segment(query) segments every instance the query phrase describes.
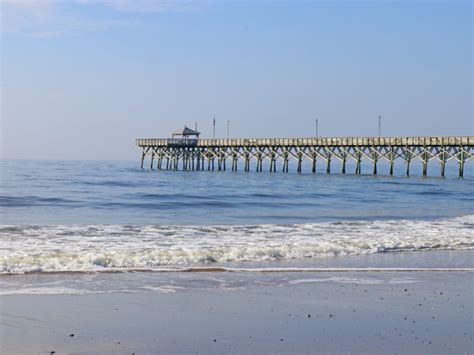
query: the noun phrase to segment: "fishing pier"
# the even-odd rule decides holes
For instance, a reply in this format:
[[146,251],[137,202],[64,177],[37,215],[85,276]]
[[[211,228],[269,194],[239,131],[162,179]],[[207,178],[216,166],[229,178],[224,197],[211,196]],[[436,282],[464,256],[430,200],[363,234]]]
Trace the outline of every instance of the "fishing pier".
[[225,171],[227,167],[236,172],[240,163],[241,168],[248,173],[251,169],[261,172],[266,168],[271,172],[281,171],[288,172],[290,160],[295,163],[297,172],[302,172],[304,161],[309,161],[312,172],[316,172],[317,164],[324,164],[327,173],[331,173],[331,163],[336,160],[340,161],[341,172],[346,174],[348,162],[355,164],[355,174],[361,174],[362,161],[370,161],[372,174],[378,174],[378,163],[385,161],[389,166],[389,174],[393,176],[395,161],[404,162],[406,175],[410,176],[410,164],[416,160],[421,161],[423,177],[427,175],[429,162],[438,162],[441,176],[445,176],[445,168],[448,161],[457,162],[459,176],[463,178],[465,162],[473,158],[474,148],[474,136],[408,137],[345,137],[323,138],[265,138],[199,139],[199,133],[186,127],[185,129],[174,133],[173,138],[165,139],[153,138],[136,140],[136,145],[142,150],[141,165],[142,170],[148,157],[150,169],[157,169],[199,171]]

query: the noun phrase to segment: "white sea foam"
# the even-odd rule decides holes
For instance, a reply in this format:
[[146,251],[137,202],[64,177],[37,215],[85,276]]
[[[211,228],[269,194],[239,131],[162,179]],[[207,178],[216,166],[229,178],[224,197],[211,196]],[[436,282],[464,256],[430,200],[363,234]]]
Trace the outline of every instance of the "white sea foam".
[[133,270],[154,270],[158,268],[218,263],[309,258],[377,253],[393,251],[437,249],[474,249],[474,215],[455,218],[431,221],[392,220],[388,221],[360,221],[330,222],[309,224],[273,225],[172,226],[77,225],[33,226],[0,226],[0,273],[11,274],[34,272],[59,272]]
[[[302,274],[254,275],[248,279],[240,274],[236,275],[227,274],[222,278],[216,279],[212,277],[201,277],[193,275],[189,277],[169,278],[163,275],[156,275],[144,274],[134,275],[132,279],[126,274],[120,275],[119,279],[111,280],[98,272],[91,281],[89,274],[77,274],[75,278],[61,277],[59,282],[50,281],[58,276],[44,275],[40,278],[35,277],[32,283],[25,283],[25,277],[17,278],[12,282],[10,277],[0,277],[0,296],[23,295],[76,295],[99,294],[127,293],[150,292],[158,294],[171,294],[193,290],[204,290],[235,291],[258,287],[276,286],[283,287],[291,287],[306,284],[312,284],[331,283],[359,285],[406,285],[420,282],[419,275],[415,277],[391,277],[386,274],[382,276],[372,274],[368,276],[359,277],[338,275],[331,272],[331,276],[311,277],[308,273]],[[251,270],[258,273],[258,268]]]
[[30,294],[39,295],[54,295],[58,294],[65,295],[80,295],[93,294],[104,293],[102,292],[95,292],[90,290],[80,289],[76,289],[65,287],[43,287],[37,286],[39,287],[29,287],[10,289],[0,289],[0,296],[23,295],[32,295]]

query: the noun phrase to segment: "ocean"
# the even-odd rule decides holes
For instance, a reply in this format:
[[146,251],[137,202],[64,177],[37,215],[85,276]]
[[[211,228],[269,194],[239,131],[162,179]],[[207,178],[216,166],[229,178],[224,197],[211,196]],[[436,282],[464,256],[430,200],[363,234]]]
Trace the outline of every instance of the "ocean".
[[[354,265],[367,267],[382,265],[397,252],[417,253],[431,266],[446,266],[446,262],[433,262],[425,253],[448,250],[454,266],[472,267],[472,250],[474,246],[474,178],[472,163],[468,163],[464,178],[458,178],[455,164],[447,167],[446,179],[439,177],[438,167],[432,164],[428,178],[417,175],[416,166],[412,168],[414,176],[405,177],[403,166],[398,166],[394,176],[388,176],[381,166],[379,175],[370,175],[370,165],[362,169],[368,174],[311,173],[309,167],[301,173],[237,172],[197,172],[141,170],[137,161],[38,161],[0,160],[1,182],[0,201],[0,287],[8,294],[26,292],[23,276],[46,274],[62,275],[61,290],[65,289],[63,280],[72,274],[103,273],[102,280],[117,278],[114,272],[139,271],[175,271],[184,268],[209,267],[262,269],[275,267],[284,268]],[[31,293],[38,292],[38,287],[31,287]],[[398,260],[397,268],[406,266]]]

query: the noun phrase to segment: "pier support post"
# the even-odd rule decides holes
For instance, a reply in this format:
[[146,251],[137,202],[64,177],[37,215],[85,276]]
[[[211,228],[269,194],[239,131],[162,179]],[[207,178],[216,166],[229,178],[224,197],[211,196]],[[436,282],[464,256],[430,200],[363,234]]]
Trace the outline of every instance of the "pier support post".
[[427,176],[427,171],[429,156],[428,158],[428,154],[425,150],[422,154],[423,168],[423,176]]
[[391,150],[389,154],[389,160],[390,168],[390,172],[389,172],[391,176],[393,175],[394,171],[394,163],[395,155],[393,147],[391,147]]
[[440,169],[441,177],[445,177],[445,173],[446,159],[446,153],[444,147],[441,147],[441,151],[442,151],[439,156],[440,162]]
[[302,153],[300,152],[298,152],[298,161],[297,172],[300,173],[302,172]]
[[330,174],[331,170],[331,156],[329,153],[327,156],[327,166],[326,173],[329,174]]
[[356,174],[360,175],[361,173],[361,163],[362,153],[358,150],[356,154],[357,159],[356,164]]
[[237,172],[238,166],[238,157],[237,153],[233,153],[232,160],[232,171]]
[[276,170],[276,157],[274,152],[271,153],[270,163],[270,167],[269,171],[271,172],[275,172]]
[[316,173],[317,161],[317,155],[314,151],[312,154],[312,172],[315,173]]
[[346,172],[346,166],[347,156],[344,152],[342,162],[342,174],[345,174]]
[[143,171],[144,159],[146,154],[145,149],[146,148],[143,148],[141,162],[141,168]]
[[285,174],[285,172],[288,173],[289,157],[289,155],[287,151],[285,151],[283,155],[283,168],[282,170]]
[[460,151],[458,155],[459,165],[459,177],[462,178],[463,178],[464,174],[464,166],[465,160],[464,149],[461,145]]
[[153,170],[153,165],[154,161],[155,151],[153,149],[152,147],[152,149],[150,163],[150,170]]
[[377,173],[377,169],[378,155],[376,151],[374,151],[372,155],[373,163],[373,174],[376,175]]

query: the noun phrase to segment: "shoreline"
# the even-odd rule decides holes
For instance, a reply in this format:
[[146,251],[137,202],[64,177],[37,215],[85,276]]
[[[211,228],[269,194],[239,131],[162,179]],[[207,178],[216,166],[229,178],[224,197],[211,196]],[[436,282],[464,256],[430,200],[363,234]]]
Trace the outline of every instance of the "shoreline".
[[36,275],[60,275],[103,274],[140,273],[347,273],[354,272],[358,273],[371,272],[380,272],[384,273],[401,272],[474,272],[474,267],[431,267],[427,268],[413,267],[386,267],[382,268],[378,267],[372,267],[358,268],[354,267],[338,268],[325,267],[327,268],[295,267],[268,267],[264,268],[228,267],[197,266],[193,267],[152,268],[113,268],[107,269],[85,270],[55,271],[35,271],[20,273],[6,273],[0,274],[0,277]]
[[167,265],[152,267],[98,267],[93,269],[49,270],[38,270],[27,272],[0,273],[0,280],[11,277],[61,275],[65,277],[69,275],[111,274],[132,273],[167,273],[218,272],[244,272],[253,273],[277,272],[367,272],[371,271],[390,272],[408,272],[437,271],[441,272],[458,271],[474,272],[474,249],[470,248],[462,249],[432,249],[371,253],[356,255],[345,255],[314,257],[295,259],[280,259],[256,261],[252,260],[246,261],[238,261],[203,263],[193,263],[186,265]]

